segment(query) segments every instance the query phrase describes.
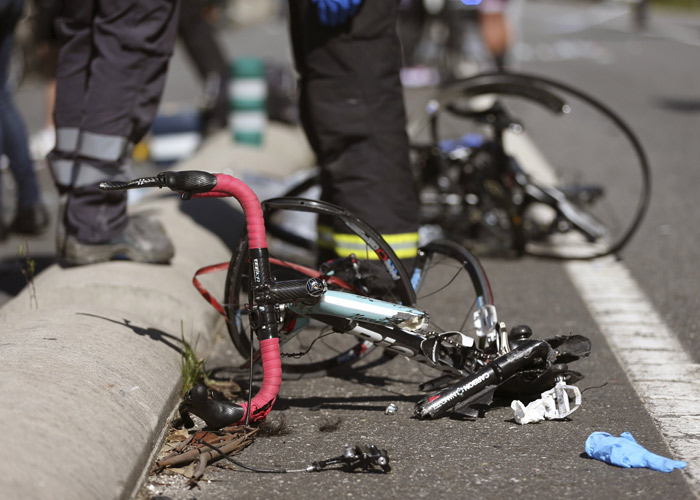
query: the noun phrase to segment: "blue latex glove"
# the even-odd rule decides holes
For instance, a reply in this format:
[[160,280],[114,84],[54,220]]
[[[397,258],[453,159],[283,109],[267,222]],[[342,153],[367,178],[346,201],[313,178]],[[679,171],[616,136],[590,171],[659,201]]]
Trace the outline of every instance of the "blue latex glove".
[[677,468],[686,468],[686,462],[672,460],[652,453],[637,443],[629,432],[623,432],[619,438],[605,432],[593,432],[587,439],[585,445],[585,451],[592,458],[625,468],[648,468],[663,472],[670,472]]
[[362,0],[312,0],[317,6],[319,17],[321,24],[331,27],[342,25],[354,15],[362,2]]

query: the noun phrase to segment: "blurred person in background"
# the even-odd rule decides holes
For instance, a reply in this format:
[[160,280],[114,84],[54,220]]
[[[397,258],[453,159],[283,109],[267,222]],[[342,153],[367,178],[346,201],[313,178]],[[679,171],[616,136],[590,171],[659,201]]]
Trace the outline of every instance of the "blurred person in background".
[[[17,212],[14,220],[8,229],[2,220],[2,203],[0,199],[0,240],[5,239],[10,231],[28,234],[38,234],[48,226],[48,214],[40,199],[40,194],[33,163],[30,156],[25,126],[7,86],[10,59],[14,30],[22,15],[24,5],[23,0],[0,0],[0,157],[6,156],[17,187]],[[2,190],[0,185],[0,195]]]
[[482,39],[495,64],[497,71],[505,71],[507,59],[507,52],[511,42],[511,31],[506,16],[506,8],[508,0],[481,0],[479,12],[479,24]]
[[43,160],[55,145],[55,129],[53,121],[53,112],[55,99],[56,77],[59,45],[53,24],[57,9],[57,0],[33,0],[33,13],[32,17],[33,31],[37,54],[41,65],[41,75],[46,83],[45,108],[45,120],[44,127],[30,137],[30,149],[32,156],[35,160]]
[[[178,24],[178,35],[182,42],[188,56],[204,86],[203,99],[203,118],[206,129],[214,130],[226,127],[228,118],[228,67],[224,53],[216,37],[216,21],[223,0],[181,0]],[[44,159],[55,146],[55,130],[53,120],[56,84],[56,71],[58,60],[59,45],[54,23],[58,6],[57,0],[33,0],[32,25],[43,77],[46,81],[46,118],[44,128],[32,135],[30,142],[30,150],[35,160]]]
[[507,52],[511,42],[511,31],[506,14],[507,0],[399,0],[399,33],[402,43],[405,68],[402,75],[409,84],[426,85],[438,83],[429,77],[429,67],[421,66],[421,61],[430,66],[437,65],[442,79],[449,80],[468,77],[478,72],[497,70],[502,71],[506,69]]
[[214,130],[227,127],[229,110],[228,85],[229,81],[228,64],[222,48],[216,37],[216,23],[219,13],[221,0],[181,0],[178,28],[178,35],[204,86],[203,120],[205,125],[205,129]]
[[[300,77],[300,116],[303,127],[321,168],[322,200],[339,205],[372,224],[392,247],[400,259],[409,260],[416,256],[418,241],[418,203],[409,161],[409,149],[402,87],[400,81],[401,49],[396,29],[397,2],[393,0],[289,0],[290,31],[296,67]],[[364,242],[342,225],[333,226],[326,220],[320,219],[318,228],[321,259],[347,256],[364,247]]]
[[55,109],[56,146],[49,156],[49,165],[61,198],[57,239],[59,260],[65,265],[81,265],[105,261],[116,257],[147,263],[167,263],[173,257],[174,249],[162,226],[155,220],[145,214],[127,215],[127,192],[99,190],[102,181],[123,181],[131,178],[130,160],[132,148],[148,131],[155,116],[163,90],[168,66],[176,38],[179,15],[177,0],[124,0],[117,2],[102,0],[62,0],[59,6],[54,26],[61,45],[58,60]]

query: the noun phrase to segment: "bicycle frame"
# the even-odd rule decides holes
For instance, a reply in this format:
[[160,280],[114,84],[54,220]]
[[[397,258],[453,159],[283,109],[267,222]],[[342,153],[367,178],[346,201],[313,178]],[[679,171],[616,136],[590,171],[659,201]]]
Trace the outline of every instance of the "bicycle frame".
[[[188,427],[193,425],[187,412],[191,411],[205,419],[209,426],[220,427],[264,420],[274,404],[282,382],[279,326],[283,321],[285,311],[321,320],[333,326],[336,331],[351,334],[462,377],[459,382],[421,401],[415,409],[420,418],[436,418],[457,405],[469,403],[492,394],[499,385],[522,369],[549,362],[554,350],[546,341],[530,339],[523,329],[509,340],[503,323],[497,325],[494,306],[482,307],[474,314],[477,325],[486,337],[495,341],[499,349],[487,358],[478,358],[477,354],[485,355],[474,347],[474,340],[460,332],[430,332],[428,315],[419,309],[350,293],[328,290],[327,284],[314,270],[307,279],[275,281],[272,275],[261,204],[251,189],[241,181],[228,175],[194,171],[180,172],[164,172],[155,177],[126,182],[107,182],[100,185],[101,189],[112,190],[142,187],[167,187],[181,193],[182,199],[232,196],[238,200],[244,210],[249,241],[250,280],[247,305],[251,328],[258,338],[263,371],[263,380],[259,391],[245,403],[238,405],[209,397],[207,390],[199,386],[187,392],[179,412]],[[442,343],[443,338],[460,335],[460,342]],[[215,303],[210,294],[198,286],[205,297]],[[450,351],[458,354],[456,363],[450,356]],[[466,362],[471,362],[470,370],[462,371]],[[208,272],[222,265],[202,268]],[[216,309],[223,313],[221,305]]]
[[302,300],[286,305],[289,309],[299,314],[308,316],[319,315],[326,315],[391,327],[397,327],[405,331],[418,332],[428,323],[428,316],[425,312],[412,308],[350,293],[340,292],[328,290],[316,303],[308,304]]

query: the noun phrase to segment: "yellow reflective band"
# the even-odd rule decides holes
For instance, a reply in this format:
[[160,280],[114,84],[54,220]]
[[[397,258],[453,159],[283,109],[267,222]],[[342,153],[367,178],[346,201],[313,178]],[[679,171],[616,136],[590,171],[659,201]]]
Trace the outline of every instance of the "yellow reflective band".
[[[395,245],[403,246],[408,245],[417,245],[419,236],[417,232],[413,233],[389,234],[382,235],[385,241],[393,247]],[[335,233],[333,236],[334,241],[345,244],[348,244],[354,246],[365,246],[366,244],[363,239],[356,235],[344,233]]]
[[[360,258],[372,260],[380,260],[374,251],[369,248],[364,240],[357,235],[344,233],[333,233],[331,228],[324,226],[318,226],[318,246],[326,248],[335,248],[335,252],[341,257],[346,257],[352,254],[356,255]],[[398,258],[404,259],[416,257],[417,253],[418,241],[419,237],[417,232],[411,233],[386,234],[382,236],[395,252]]]
[[385,240],[392,246],[392,248],[396,245],[413,245],[417,246],[419,239],[419,234],[416,232],[412,233],[406,233],[398,234],[382,235]]
[[[340,257],[347,257],[354,253],[359,259],[376,260],[380,260],[378,255],[368,247],[365,246],[362,252],[358,252],[357,248],[345,248],[336,246],[335,249],[336,254]],[[416,257],[417,253],[417,247],[412,247],[414,248],[400,249],[392,248],[399,259],[404,259]]]
[[325,226],[317,225],[317,246],[321,248],[333,249],[335,245],[333,236],[334,237],[332,228]]

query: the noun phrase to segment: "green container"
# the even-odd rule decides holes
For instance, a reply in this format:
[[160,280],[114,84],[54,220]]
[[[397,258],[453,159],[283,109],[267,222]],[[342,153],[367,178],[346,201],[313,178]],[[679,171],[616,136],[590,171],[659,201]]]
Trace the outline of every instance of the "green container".
[[233,78],[265,78],[265,66],[262,59],[254,57],[242,57],[232,61],[229,68],[230,76]]
[[242,57],[231,62],[229,69],[231,80],[229,91],[230,125],[233,138],[237,143],[260,146],[264,139],[264,132],[267,122],[267,85],[265,75],[265,65],[261,59],[253,57]]

